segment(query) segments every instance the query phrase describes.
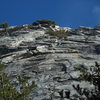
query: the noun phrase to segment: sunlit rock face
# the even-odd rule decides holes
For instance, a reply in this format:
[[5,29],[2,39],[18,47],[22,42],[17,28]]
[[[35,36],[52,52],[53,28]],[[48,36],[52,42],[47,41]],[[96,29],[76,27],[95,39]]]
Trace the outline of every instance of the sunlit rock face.
[[[40,100],[44,98],[49,96],[50,94],[54,92],[55,93],[54,100],[60,100],[60,98],[59,91],[64,90],[63,92],[66,91],[70,90],[70,96],[74,97],[72,96],[75,94],[79,94],[75,90],[72,85],[74,84],[75,85],[79,84],[81,88],[87,88],[91,90],[94,89],[94,85],[89,83],[89,82],[82,80],[83,81],[79,81],[76,79],[80,76],[81,72],[79,71],[74,70],[74,67],[80,66],[84,69],[88,71],[90,66],[94,66],[96,60],[99,64],[100,62],[100,31],[99,27],[88,28],[86,27],[80,27],[76,29],[72,29],[67,27],[61,27],[57,25],[54,27],[51,26],[46,24],[42,25],[38,24],[34,24],[33,26],[26,25],[20,26],[9,27],[8,30],[9,35],[4,32],[3,29],[0,29],[0,35],[5,34],[0,37],[0,62],[6,65],[6,68],[2,71],[8,74],[10,79],[14,85],[16,83],[15,78],[19,75],[24,76],[29,78],[25,79],[30,82],[35,81],[37,85],[37,87],[31,94],[31,96],[32,100]],[[46,33],[49,28],[53,31],[57,31],[62,30],[66,33],[68,39],[60,38],[59,39],[59,35],[55,36],[50,35]],[[17,84],[16,87],[18,87]]]

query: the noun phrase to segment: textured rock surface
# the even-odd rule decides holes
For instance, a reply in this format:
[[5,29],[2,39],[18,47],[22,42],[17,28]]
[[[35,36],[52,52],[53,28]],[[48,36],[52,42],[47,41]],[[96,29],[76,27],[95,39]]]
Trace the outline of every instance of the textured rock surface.
[[56,37],[49,36],[48,34],[45,34],[47,28],[43,27],[36,29],[30,29],[25,26],[22,29],[14,31],[9,33],[9,36],[4,36],[0,37],[0,61],[6,65],[6,67],[3,71],[8,74],[11,80],[16,83],[14,80],[16,76],[20,75],[26,77],[28,77],[28,81],[31,82],[32,80],[36,81],[37,87],[34,92],[31,93],[31,97],[35,100],[40,100],[44,98],[49,96],[52,92],[55,92],[55,95],[54,100],[60,100],[60,97],[58,92],[64,89],[64,91],[69,90],[71,91],[71,96],[76,93],[76,92],[72,86],[74,84],[80,84],[81,87],[86,88],[92,89],[95,87],[88,82],[74,80],[79,77],[80,73],[79,71],[74,71],[74,67],[81,65],[83,65],[86,70],[88,70],[90,66],[93,66],[95,61],[99,62],[100,64],[100,30],[95,28],[90,28],[80,27],[74,30],[73,30],[69,28],[61,28],[57,26],[54,30],[58,29],[56,30],[62,29],[67,31],[68,35],[68,39],[66,40],[60,39]]

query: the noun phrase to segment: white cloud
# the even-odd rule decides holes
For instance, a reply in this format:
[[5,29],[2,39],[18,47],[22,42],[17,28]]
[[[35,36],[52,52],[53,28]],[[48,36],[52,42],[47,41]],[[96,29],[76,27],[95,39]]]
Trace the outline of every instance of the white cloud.
[[94,7],[93,12],[94,15],[98,24],[100,24],[100,6],[96,6],[98,7]]

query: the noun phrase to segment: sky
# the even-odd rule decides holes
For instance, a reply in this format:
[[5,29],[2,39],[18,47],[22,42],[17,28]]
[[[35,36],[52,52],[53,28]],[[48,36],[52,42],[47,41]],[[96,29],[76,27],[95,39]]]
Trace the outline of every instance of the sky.
[[31,24],[37,20],[37,19],[41,19],[54,20],[59,26],[66,27],[76,28],[80,26],[92,27],[95,26],[100,25],[100,0],[0,0],[0,23],[4,22],[8,22],[10,26],[16,25]]

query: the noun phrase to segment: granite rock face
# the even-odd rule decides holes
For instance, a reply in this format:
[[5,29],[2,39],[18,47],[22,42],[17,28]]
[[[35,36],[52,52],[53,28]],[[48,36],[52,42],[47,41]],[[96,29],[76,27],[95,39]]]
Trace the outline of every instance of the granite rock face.
[[[6,65],[6,68],[2,71],[8,74],[10,78],[10,80],[14,82],[13,84],[17,83],[14,81],[16,77],[16,76],[20,75],[26,77],[29,82],[35,81],[37,85],[37,88],[31,94],[31,98],[33,98],[33,100],[40,100],[44,98],[49,96],[51,93],[55,92],[55,95],[54,100],[60,100],[60,98],[59,91],[63,90],[66,91],[70,90],[71,96],[72,96],[77,93],[73,87],[73,84],[78,85],[76,84],[80,84],[81,87],[90,89],[94,89],[94,85],[86,81],[80,81],[76,80],[80,75],[80,71],[76,71],[75,72],[74,67],[82,65],[81,66],[88,71],[90,66],[94,66],[96,60],[99,64],[100,62],[100,31],[99,27],[89,28],[84,27],[80,27],[74,30],[70,28],[65,27],[63,28],[57,26],[52,30],[59,30],[61,29],[66,31],[66,35],[68,35],[68,39],[66,40],[51,36],[48,34],[46,34],[47,27],[43,26],[40,27],[36,29],[35,28],[31,29],[26,26],[28,25],[24,25],[22,28],[14,30],[12,26],[13,31],[9,31],[9,36],[5,35],[5,36],[0,37],[0,62]],[[69,100],[65,98],[64,100]],[[1,33],[3,31],[1,30],[0,30]]]

